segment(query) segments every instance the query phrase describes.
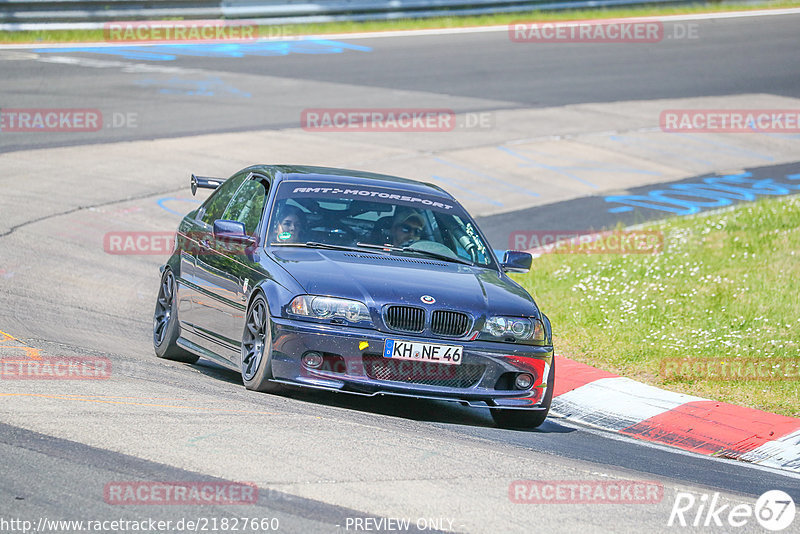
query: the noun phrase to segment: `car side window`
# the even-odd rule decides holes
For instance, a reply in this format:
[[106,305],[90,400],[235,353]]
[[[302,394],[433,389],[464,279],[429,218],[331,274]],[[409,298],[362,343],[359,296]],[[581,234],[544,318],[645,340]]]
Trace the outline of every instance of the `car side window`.
[[266,200],[267,189],[261,181],[257,179],[249,179],[238,190],[221,217],[223,219],[237,221],[243,223],[245,227],[245,232],[249,235],[253,235],[257,232],[258,227]]
[[223,214],[232,197],[249,173],[241,173],[226,180],[222,185],[217,188],[201,207],[200,216],[200,220],[212,227],[215,220],[223,218]]

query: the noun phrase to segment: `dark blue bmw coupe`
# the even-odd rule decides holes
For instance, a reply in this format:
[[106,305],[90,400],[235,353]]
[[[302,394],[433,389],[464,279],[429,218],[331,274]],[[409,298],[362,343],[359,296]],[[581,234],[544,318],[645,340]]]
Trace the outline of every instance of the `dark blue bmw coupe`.
[[554,363],[550,323],[530,295],[505,273],[530,270],[531,255],[508,250],[499,262],[472,218],[453,197],[435,185],[390,176],[340,169],[302,166],[262,165],[249,167],[226,179],[192,177],[192,191],[199,187],[215,189],[206,201],[182,220],[177,233],[175,251],[164,266],[154,317],[154,346],[158,357],[193,363],[203,356],[240,372],[246,389],[272,391],[284,384],[373,396],[381,394],[453,401],[472,406],[489,407],[498,426],[535,428],[545,420],[551,403],[554,381]]

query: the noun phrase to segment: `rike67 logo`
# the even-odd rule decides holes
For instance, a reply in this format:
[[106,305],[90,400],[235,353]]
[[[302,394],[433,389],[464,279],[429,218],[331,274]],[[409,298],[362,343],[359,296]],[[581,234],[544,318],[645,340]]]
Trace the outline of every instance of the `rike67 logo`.
[[667,524],[668,526],[693,527],[731,527],[738,529],[752,523],[753,519],[764,529],[775,532],[784,530],[793,523],[796,513],[795,503],[790,495],[780,490],[770,490],[761,495],[754,505],[744,503],[735,505],[727,504],[721,504],[719,493],[715,493],[711,496],[704,494],[699,497],[692,493],[682,492],[677,493]]

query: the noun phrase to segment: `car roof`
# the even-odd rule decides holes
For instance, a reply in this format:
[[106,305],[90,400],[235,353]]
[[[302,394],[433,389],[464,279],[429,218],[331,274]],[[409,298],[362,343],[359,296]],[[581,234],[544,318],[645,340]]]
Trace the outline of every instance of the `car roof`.
[[272,175],[280,181],[320,181],[365,186],[378,186],[385,187],[389,186],[399,190],[422,193],[426,193],[430,195],[454,199],[451,195],[437,185],[399,177],[363,171],[329,167],[282,165],[259,165],[250,168]]

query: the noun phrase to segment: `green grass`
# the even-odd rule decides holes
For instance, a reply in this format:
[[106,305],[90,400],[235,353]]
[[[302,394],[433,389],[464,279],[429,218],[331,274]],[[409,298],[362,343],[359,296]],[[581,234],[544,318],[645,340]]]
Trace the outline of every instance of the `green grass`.
[[665,247],[661,254],[547,254],[536,259],[531,273],[514,277],[532,293],[552,322],[557,353],[658,387],[792,416],[800,416],[800,380],[791,377],[771,381],[665,377],[661,371],[662,361],[672,358],[766,359],[771,362],[785,357],[800,362],[800,196],[767,198],[712,215],[670,219],[646,228],[663,231]]
[[[534,11],[518,13],[477,16],[448,16],[420,19],[402,19],[387,21],[341,22],[287,25],[281,26],[262,26],[259,30],[262,37],[398,30],[433,28],[444,28],[495,25],[503,25],[515,21],[544,21],[609,18],[749,10],[771,8],[800,7],[800,0],[776,0],[753,3],[723,3],[719,2],[660,6],[624,7],[609,9],[589,9],[562,11]],[[101,42],[105,40],[103,29],[91,30],[22,31],[16,32],[0,31],[0,43],[12,43]]]

